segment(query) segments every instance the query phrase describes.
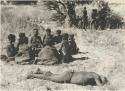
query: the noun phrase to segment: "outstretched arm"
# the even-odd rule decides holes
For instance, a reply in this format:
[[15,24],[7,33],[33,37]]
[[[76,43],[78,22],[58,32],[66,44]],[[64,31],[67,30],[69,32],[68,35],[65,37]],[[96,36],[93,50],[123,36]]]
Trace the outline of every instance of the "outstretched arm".
[[43,74],[39,73],[41,74],[37,74],[33,73],[27,76],[28,80],[30,78],[36,78],[41,79],[48,80],[59,83],[69,83],[71,79],[72,75],[72,73],[70,72],[65,72],[61,74],[52,74],[50,71],[51,74],[48,75],[48,73]]

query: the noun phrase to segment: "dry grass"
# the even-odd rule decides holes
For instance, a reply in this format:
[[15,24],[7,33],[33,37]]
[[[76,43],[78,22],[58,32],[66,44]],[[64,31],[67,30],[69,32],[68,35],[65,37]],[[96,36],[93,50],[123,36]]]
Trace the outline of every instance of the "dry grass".
[[[43,17],[42,18],[45,22],[41,24],[46,28],[49,26],[53,31],[54,31],[58,29],[62,29],[64,31],[62,32],[74,33],[75,35],[76,41],[79,48],[82,53],[73,56],[74,58],[78,58],[78,60],[68,64],[63,64],[55,66],[33,65],[17,65],[12,63],[10,64],[1,63],[1,68],[2,76],[1,87],[2,91],[6,90],[7,91],[26,91],[33,91],[54,90],[52,91],[59,90],[107,90],[105,89],[112,90],[125,89],[125,71],[124,73],[125,65],[125,31],[123,30],[107,30],[101,31],[89,30],[85,31],[74,28],[58,27],[55,24],[51,23],[47,23],[48,18],[45,17],[50,17],[50,13],[49,13],[42,8],[40,7],[35,7],[29,6],[23,7],[25,6],[19,7],[6,8],[2,8],[2,24],[1,41],[3,45],[2,44],[2,54],[4,54],[5,49],[3,49],[3,47],[5,47],[7,39],[7,34],[12,33],[16,34],[17,37],[20,31],[24,31],[29,38],[31,36],[31,32],[33,27],[29,26],[27,22],[27,17],[32,17],[33,20],[39,18]],[[48,81],[37,79],[31,79],[29,80],[25,79],[26,74],[30,71],[32,70],[36,70],[39,66],[42,70],[49,70],[53,72],[54,73],[59,73],[63,72],[67,70],[84,71],[92,71],[105,76],[109,79],[110,83],[110,85],[106,85],[101,87],[95,86],[80,86],[72,84],[60,84]],[[41,28],[40,31],[40,35],[42,36],[44,32]],[[83,57],[87,57],[90,59],[83,59]],[[38,10],[41,9],[43,10]]]

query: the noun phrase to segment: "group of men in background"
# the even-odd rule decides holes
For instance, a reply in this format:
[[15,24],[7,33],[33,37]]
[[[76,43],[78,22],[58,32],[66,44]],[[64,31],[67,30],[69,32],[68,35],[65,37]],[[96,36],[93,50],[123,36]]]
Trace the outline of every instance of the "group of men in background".
[[107,28],[113,29],[116,28],[122,28],[122,27],[124,24],[124,22],[123,22],[121,17],[116,15],[112,15],[112,13],[110,9],[107,4],[103,5],[103,7],[101,7],[98,9],[92,9],[92,12],[89,17],[87,9],[85,6],[82,12],[82,16],[76,15],[75,4],[74,2],[70,2],[70,0],[67,4],[68,8],[68,13],[70,25],[70,27],[74,26],[81,29],[85,29],[86,30],[87,28],[92,29],[97,29],[95,30],[99,29],[103,30]]

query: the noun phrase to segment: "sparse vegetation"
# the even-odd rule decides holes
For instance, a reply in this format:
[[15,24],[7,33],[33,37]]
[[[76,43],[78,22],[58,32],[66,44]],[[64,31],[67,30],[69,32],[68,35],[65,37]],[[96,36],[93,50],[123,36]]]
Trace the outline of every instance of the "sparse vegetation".
[[[66,2],[60,1],[54,1],[48,0],[50,1],[44,1],[44,5],[46,6],[48,10],[53,11],[54,11],[56,12],[52,15],[51,20],[55,21],[59,24],[60,22],[60,25],[65,24],[67,22],[69,22],[69,26],[72,26],[70,27],[74,26],[78,28],[80,28],[82,24],[82,26],[82,28],[84,24],[82,23],[83,21],[83,16],[81,16],[80,20],[79,17],[78,19],[79,15],[76,15],[75,7],[77,7],[79,5],[78,2],[74,1],[64,1]],[[97,23],[97,28],[101,28],[103,30],[107,28],[113,29],[120,28],[124,25],[123,24],[122,17],[119,15],[113,12],[112,11],[109,6],[108,3],[103,0],[97,1],[99,0],[95,0],[96,4],[95,2],[95,6],[97,6],[98,7],[97,20],[96,19]],[[89,21],[88,22],[90,21],[90,23],[88,23],[88,28],[89,27],[91,26],[91,20],[87,20]],[[82,8],[84,8],[84,3],[83,6]],[[90,15],[89,18],[90,19],[91,19]],[[91,7],[91,6],[92,5],[88,6]],[[80,22],[81,24],[79,24]],[[88,1],[89,3],[89,0]],[[82,12],[83,14],[83,11]]]
[[[76,41],[79,48],[82,53],[74,56],[72,57],[76,58],[87,57],[90,59],[86,60],[82,60],[80,59],[68,64],[63,64],[56,66],[47,66],[41,65],[43,66],[37,65],[15,65],[6,64],[1,62],[2,80],[1,84],[0,84],[2,89],[7,91],[9,90],[11,91],[16,90],[28,90],[33,91],[46,90],[79,90],[115,90],[124,89],[125,79],[124,75],[125,63],[125,50],[125,31],[123,30],[111,30],[107,31],[107,30],[102,31],[98,31],[88,30],[85,33],[82,29],[72,28],[65,28],[59,27],[54,24],[54,26],[53,27],[51,23],[51,26],[46,26],[52,28],[53,31],[59,29],[61,29],[66,32],[75,34]],[[45,22],[40,24],[42,24],[42,26],[47,25],[47,21],[51,22],[48,18],[52,15],[53,15],[53,11],[52,10],[50,15],[50,11],[44,10],[43,10],[39,7],[34,7],[30,6],[26,7],[21,6],[23,7],[14,6],[16,7],[8,8],[2,7],[1,24],[2,27],[1,36],[2,47],[5,47],[7,39],[7,35],[10,33],[15,33],[18,37],[18,33],[21,31],[25,32],[28,37],[30,37],[31,31],[33,27],[33,26],[28,24],[29,18],[28,20],[29,16],[32,21],[29,22],[37,23],[41,21],[35,21],[41,19]],[[60,84],[44,80],[36,79],[26,80],[25,77],[26,75],[29,71],[37,69],[38,67],[44,70],[49,70],[56,73],[60,73],[67,70],[84,71],[92,71],[102,75],[105,75],[109,80],[111,85],[107,85],[102,87],[93,86],[95,87],[89,86],[79,86],[72,84]],[[40,34],[42,38],[42,36],[43,32],[41,27],[40,30]],[[2,49],[2,54],[5,54],[5,49]]]

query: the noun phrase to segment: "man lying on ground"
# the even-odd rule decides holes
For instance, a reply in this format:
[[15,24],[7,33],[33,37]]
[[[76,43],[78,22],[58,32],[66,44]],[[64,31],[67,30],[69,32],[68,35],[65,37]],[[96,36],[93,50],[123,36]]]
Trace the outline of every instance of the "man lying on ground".
[[54,74],[49,71],[41,71],[39,68],[35,71],[37,72],[32,72],[28,74],[27,79],[37,78],[40,79],[48,80],[58,83],[70,83],[80,85],[86,86],[84,85],[89,85],[96,86],[94,85],[101,86],[105,84],[108,83],[108,79],[107,81],[106,77],[102,76],[99,75],[94,72],[86,72],[82,71],[78,72],[72,71],[67,71],[63,73],[59,74]]

